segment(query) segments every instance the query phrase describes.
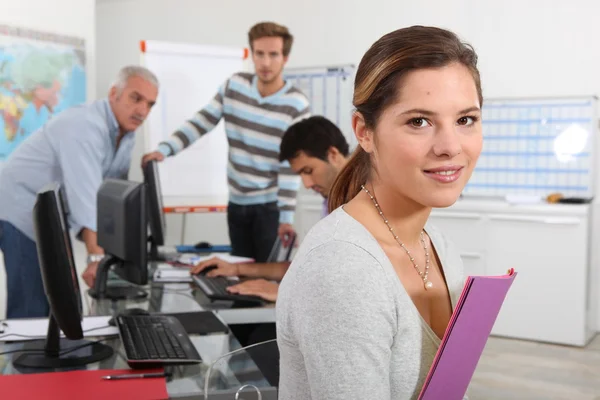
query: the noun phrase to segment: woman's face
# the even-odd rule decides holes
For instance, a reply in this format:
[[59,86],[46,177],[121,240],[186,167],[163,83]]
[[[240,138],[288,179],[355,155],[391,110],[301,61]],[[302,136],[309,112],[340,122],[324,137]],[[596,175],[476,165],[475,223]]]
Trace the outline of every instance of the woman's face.
[[398,194],[426,207],[446,207],[452,205],[459,197],[472,173],[482,149],[482,132],[480,104],[475,82],[469,70],[461,64],[454,63],[441,68],[415,70],[404,76],[400,83],[399,98],[382,113],[372,133],[365,127],[362,132],[355,123],[356,134],[361,146],[371,154],[378,181],[385,190]]

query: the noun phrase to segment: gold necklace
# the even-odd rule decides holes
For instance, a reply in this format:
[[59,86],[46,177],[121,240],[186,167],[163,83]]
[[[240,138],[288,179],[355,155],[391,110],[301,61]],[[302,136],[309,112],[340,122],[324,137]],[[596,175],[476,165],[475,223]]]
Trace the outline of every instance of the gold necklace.
[[429,253],[425,241],[424,237],[424,233],[425,232],[421,231],[420,236],[420,240],[425,251],[426,261],[425,271],[421,272],[413,257],[410,252],[403,243],[399,240],[398,236],[394,233],[393,229],[384,215],[376,199],[364,185],[361,185],[361,187],[369,196],[373,202],[380,215],[383,219],[389,230],[392,234],[397,243],[403,248],[409,257],[415,269],[422,279],[423,280],[425,289],[430,289],[433,287],[433,283],[428,280],[428,274],[430,263]]

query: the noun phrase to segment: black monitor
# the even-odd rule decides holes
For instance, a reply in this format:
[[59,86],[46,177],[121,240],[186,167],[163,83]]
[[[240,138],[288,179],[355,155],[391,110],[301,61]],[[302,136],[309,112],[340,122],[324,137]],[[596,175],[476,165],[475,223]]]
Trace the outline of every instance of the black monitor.
[[162,195],[157,161],[150,161],[143,167],[144,183],[146,184],[147,196],[149,235],[148,240],[150,244],[150,252],[149,256],[151,261],[158,261],[163,259],[159,255],[158,246],[163,246],[165,242],[165,236],[166,226],[162,199]]
[[[82,300],[73,255],[68,223],[66,216],[68,212],[67,203],[58,183],[52,183],[38,192],[33,211],[33,219],[40,267],[44,288],[50,307],[49,322],[44,352],[22,354],[12,363],[18,368],[53,368],[76,367],[99,361],[113,356],[113,348],[100,343],[81,340],[84,336],[81,323],[82,319]],[[60,339],[61,329],[67,339]],[[61,342],[68,345],[67,352]]]
[[135,286],[119,284],[108,286],[107,283],[109,270],[114,266],[114,272],[122,279],[135,285],[146,285],[148,281],[147,254],[147,216],[146,205],[147,201],[145,184],[126,180],[114,179],[105,179],[98,192],[97,199],[97,244],[104,249],[105,256],[98,266],[94,288],[89,291],[90,295],[95,298],[125,299],[147,297],[147,292]]

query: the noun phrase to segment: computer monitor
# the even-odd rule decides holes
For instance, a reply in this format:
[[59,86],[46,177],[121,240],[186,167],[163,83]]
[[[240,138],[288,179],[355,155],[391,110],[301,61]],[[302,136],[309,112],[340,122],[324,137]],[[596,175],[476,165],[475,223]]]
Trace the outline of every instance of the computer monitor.
[[[33,211],[33,219],[40,267],[44,288],[50,307],[50,313],[44,353],[26,353],[19,356],[13,363],[18,368],[52,368],[75,367],[84,365],[111,357],[113,353],[112,348],[101,343],[79,340],[84,337],[82,327],[82,302],[70,237],[67,218],[68,206],[59,184],[52,183],[38,192]],[[65,353],[65,347],[61,345],[61,341],[71,349],[79,348]],[[61,329],[67,339],[60,339]]]
[[147,213],[149,229],[149,235],[148,240],[150,244],[150,250],[149,257],[151,261],[159,261],[163,259],[159,256],[158,246],[163,246],[165,241],[165,236],[166,226],[163,208],[162,196],[158,166],[156,161],[150,161],[143,167],[144,183],[146,184],[148,213]]
[[95,298],[125,299],[146,297],[148,293],[140,288],[130,285],[119,284],[108,286],[107,283],[109,270],[114,266],[114,272],[122,279],[135,285],[145,285],[148,281],[147,254],[147,231],[146,188],[144,183],[109,178],[105,179],[98,192],[97,199],[97,241],[99,246],[104,249],[105,256],[98,266],[94,288],[89,291],[90,295]]

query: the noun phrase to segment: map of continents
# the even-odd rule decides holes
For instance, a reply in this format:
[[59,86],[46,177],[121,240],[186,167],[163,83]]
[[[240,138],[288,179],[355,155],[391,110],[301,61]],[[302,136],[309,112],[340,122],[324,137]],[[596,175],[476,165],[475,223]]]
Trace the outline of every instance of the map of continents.
[[85,53],[83,40],[0,25],[0,160],[4,159],[30,135],[53,116],[74,105],[85,103],[86,95]]

